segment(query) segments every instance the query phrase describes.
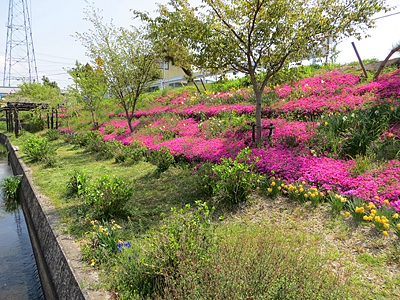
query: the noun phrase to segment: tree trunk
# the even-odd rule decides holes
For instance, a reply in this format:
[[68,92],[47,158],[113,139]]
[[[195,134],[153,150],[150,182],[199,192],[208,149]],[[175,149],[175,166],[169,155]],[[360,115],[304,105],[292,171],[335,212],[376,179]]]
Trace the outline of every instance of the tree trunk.
[[134,130],[133,126],[131,120],[132,122],[132,118],[128,117],[127,118],[127,119],[130,131],[132,133]]
[[262,112],[261,101],[262,91],[261,91],[257,89],[255,90],[256,102],[256,122],[257,144],[256,142],[257,148],[262,148],[263,144],[262,132],[261,113]]
[[390,58],[395,52],[400,51],[400,45],[397,46],[397,47],[393,49],[379,67],[377,71],[374,76],[372,81],[376,81],[378,78],[381,72],[385,66],[387,62]]

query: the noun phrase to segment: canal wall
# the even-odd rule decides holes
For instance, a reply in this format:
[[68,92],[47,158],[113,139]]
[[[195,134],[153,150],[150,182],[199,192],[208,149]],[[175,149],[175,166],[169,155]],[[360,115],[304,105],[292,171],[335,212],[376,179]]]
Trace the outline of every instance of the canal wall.
[[22,175],[19,198],[26,221],[39,274],[43,290],[46,300],[77,300],[86,299],[90,300],[101,299],[111,299],[110,295],[106,291],[89,289],[89,285],[98,283],[98,275],[94,270],[84,271],[81,256],[80,248],[73,238],[64,233],[60,230],[59,215],[48,198],[38,192],[32,181],[31,170],[22,161],[5,134],[0,132],[0,143],[5,146],[9,154],[9,161],[14,175]]

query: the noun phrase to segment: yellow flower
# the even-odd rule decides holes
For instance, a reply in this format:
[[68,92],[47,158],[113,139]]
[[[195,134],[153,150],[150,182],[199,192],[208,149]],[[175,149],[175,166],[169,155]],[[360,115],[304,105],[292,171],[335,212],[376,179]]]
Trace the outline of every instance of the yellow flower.
[[381,223],[381,221],[380,216],[375,216],[375,220],[376,222]]
[[364,213],[364,207],[356,207],[355,212],[360,213]]
[[364,220],[368,221],[369,219],[369,217],[365,215],[363,217]]
[[397,213],[395,213],[392,217],[397,219],[398,217],[399,219],[399,214]]
[[275,182],[273,182],[272,181],[271,186],[275,186]]
[[394,109],[395,108],[391,107],[390,110],[393,111]]
[[94,221],[90,221],[91,224],[94,225]]
[[305,185],[307,183],[304,181],[302,181],[302,184]]
[[299,191],[302,192],[305,190],[302,188],[300,188]]
[[387,205],[391,204],[390,203],[386,198],[383,203]]
[[257,190],[259,190],[259,186],[257,186]]
[[400,224],[399,222],[396,226],[400,231]]
[[382,231],[382,234],[386,236],[388,235],[388,232],[386,231]]
[[373,198],[378,200],[379,198],[379,196],[376,196]]
[[308,194],[304,194],[304,197],[307,198],[308,196]]
[[99,227],[99,232],[102,232],[103,230],[103,228],[101,227]]
[[320,196],[323,197],[324,197],[324,193],[322,192],[320,192]]
[[385,229],[388,230],[390,226],[388,225],[390,224],[385,223],[384,226]]
[[328,190],[327,193],[330,194],[331,192],[331,190]]
[[326,125],[328,125],[328,122],[323,123]]
[[389,133],[389,135],[387,136],[392,137],[393,135],[393,133]]
[[267,192],[272,192],[272,189],[270,188],[266,189],[269,191]]
[[350,212],[345,212],[345,215],[348,216],[350,215]]
[[281,188],[282,187],[278,186],[278,190],[281,190]]
[[258,184],[260,181],[258,178],[257,180]]

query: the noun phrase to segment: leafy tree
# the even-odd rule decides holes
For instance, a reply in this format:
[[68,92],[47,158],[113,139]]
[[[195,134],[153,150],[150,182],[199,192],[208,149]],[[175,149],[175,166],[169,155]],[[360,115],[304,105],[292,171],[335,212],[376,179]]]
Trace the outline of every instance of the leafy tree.
[[45,86],[47,86],[58,89],[59,91],[59,89],[58,85],[56,81],[51,82],[48,77],[44,76],[42,78],[42,84]]
[[227,0],[203,0],[203,6],[196,8],[191,7],[188,0],[172,0],[159,11],[173,11],[170,15],[159,14],[171,29],[176,25],[178,33],[170,33],[167,37],[184,46],[191,58],[193,65],[213,73],[223,73],[231,70],[244,73],[250,77],[256,97],[256,110],[257,142],[258,146],[262,146],[261,103],[262,94],[268,83],[284,69],[296,62],[300,62],[321,51],[320,46],[329,38],[336,40],[349,36],[354,36],[360,39],[362,34],[375,25],[370,17],[377,12],[388,9],[385,5],[385,0]]
[[190,81],[194,79],[194,74],[192,69],[193,65],[192,57],[189,51],[186,37],[187,33],[186,31],[191,29],[185,24],[193,24],[196,10],[196,8],[190,8],[187,2],[181,4],[184,5],[184,14],[180,11],[169,11],[166,6],[158,4],[158,9],[157,11],[159,14],[156,18],[152,19],[147,12],[142,12],[133,10],[133,14],[138,17],[146,24],[145,29],[148,34],[148,38],[153,42],[156,48],[157,52],[161,54],[165,61],[169,62],[181,68]]
[[58,103],[61,97],[59,89],[48,85],[32,82],[33,83],[25,82],[17,87],[20,89],[18,92],[8,95],[8,99],[13,99],[17,101],[34,102],[48,102],[51,104]]
[[75,84],[68,87],[69,91],[76,98],[83,108],[90,110],[92,117],[93,124],[97,129],[98,125],[95,112],[97,112],[103,99],[104,99],[108,91],[108,88],[106,84],[106,78],[103,72],[98,69],[97,73],[89,64],[88,64],[82,65],[77,60],[75,68],[68,70],[69,75],[71,76]]
[[112,24],[103,24],[102,18],[99,14],[99,10],[90,5],[85,11],[87,20],[93,24],[94,30],[84,33],[77,33],[77,37],[88,50],[88,55],[99,64],[98,72],[103,72],[111,94],[115,97],[116,101],[125,109],[126,116],[131,132],[133,131],[132,120],[138,98],[148,87],[150,83],[160,78],[161,72],[159,67],[160,59],[156,54],[153,46],[136,28],[132,27],[129,29],[121,28],[117,28]]

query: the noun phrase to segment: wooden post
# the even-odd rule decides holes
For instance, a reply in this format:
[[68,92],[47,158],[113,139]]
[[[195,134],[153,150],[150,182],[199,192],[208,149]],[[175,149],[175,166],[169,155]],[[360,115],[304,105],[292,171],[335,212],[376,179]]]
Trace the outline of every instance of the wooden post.
[[51,129],[53,129],[54,124],[53,109],[51,111]]
[[366,71],[362,61],[359,55],[355,45],[353,41],[352,44],[352,45],[356,54],[360,64],[364,73],[366,79],[367,77],[368,79],[368,75]]
[[272,135],[273,131],[275,128],[275,126],[273,126],[273,123],[269,123],[271,124],[263,128],[268,129],[269,129],[268,140],[268,144],[271,146],[272,145],[271,140]]
[[47,111],[47,128],[50,129],[50,122],[49,118],[49,114]]
[[201,77],[200,80],[202,84],[205,91],[207,91],[204,83]]
[[6,110],[6,129],[8,133],[9,131],[9,123],[8,110]]
[[199,93],[200,95],[201,93],[201,92],[196,83],[194,79],[193,82],[197,89]]
[[15,127],[15,137],[18,138],[19,134],[19,122],[18,111],[15,107],[14,109],[14,113]]
[[58,111],[56,108],[56,129],[58,129]]
[[13,118],[13,113],[11,109],[11,106],[10,108],[10,112],[9,110],[10,118],[10,132],[13,132],[14,131]]
[[252,144],[255,144],[256,140],[255,137],[255,133],[256,123],[254,122],[249,122],[251,123],[247,123],[248,125],[252,127]]

